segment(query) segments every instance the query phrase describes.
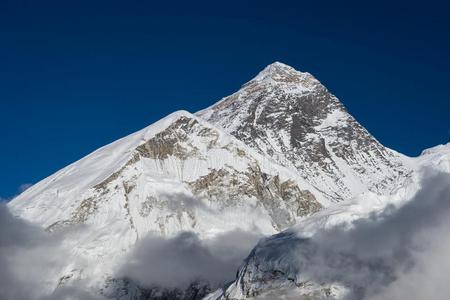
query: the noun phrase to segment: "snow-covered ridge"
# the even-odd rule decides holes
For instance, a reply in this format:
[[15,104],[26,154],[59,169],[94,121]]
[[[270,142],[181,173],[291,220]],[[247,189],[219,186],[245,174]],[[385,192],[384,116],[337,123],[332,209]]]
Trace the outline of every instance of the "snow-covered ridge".
[[450,172],[450,143],[444,145],[440,145],[424,150],[419,157],[415,158],[419,166],[430,166],[439,170],[443,172]]
[[450,151],[450,142],[446,144],[443,144],[439,145],[423,150],[420,156],[424,157],[425,156],[434,155],[432,154],[444,155],[449,153]]
[[[37,183],[15,198],[8,204],[13,210],[18,212],[21,217],[40,223],[38,219],[45,219],[54,213],[43,208],[42,202],[37,199],[45,195],[49,197],[52,206],[58,206],[58,199],[70,196],[77,197],[85,190],[90,188],[104,180],[114,172],[122,167],[132,155],[132,150],[153,136],[158,132],[165,129],[177,119],[182,116],[190,116],[191,114],[186,111],[178,111],[169,115],[155,123],[141,130],[102,147],[81,159],[75,162]],[[42,208],[33,211],[33,207]],[[27,210],[20,210],[23,206]],[[29,203],[33,200],[34,203]]]

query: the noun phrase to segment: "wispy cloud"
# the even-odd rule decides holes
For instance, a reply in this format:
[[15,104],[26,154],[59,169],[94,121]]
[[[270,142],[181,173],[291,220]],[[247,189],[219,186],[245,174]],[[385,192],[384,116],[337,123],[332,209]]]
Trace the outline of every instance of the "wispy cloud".
[[30,183],[23,183],[25,184],[21,184],[18,189],[19,193],[21,193],[28,189],[29,188],[34,184]]
[[9,197],[4,197],[0,196],[0,202],[7,202],[13,199],[20,194],[25,191],[33,185],[32,183],[23,183],[25,184],[21,184],[17,189],[17,193],[13,196]]

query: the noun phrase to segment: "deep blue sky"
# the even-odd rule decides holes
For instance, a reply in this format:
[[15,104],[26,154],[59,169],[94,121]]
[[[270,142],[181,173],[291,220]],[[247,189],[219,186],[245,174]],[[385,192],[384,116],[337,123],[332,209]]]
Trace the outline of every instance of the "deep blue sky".
[[412,156],[418,155],[422,149],[450,140],[450,58],[450,31],[449,8],[442,3],[421,1],[422,6],[409,2],[367,4],[363,2],[321,1],[245,1],[203,2],[171,2],[163,6],[147,1],[36,1],[2,0],[0,6],[0,196],[7,199],[18,193],[19,185],[36,182],[103,145],[144,127],[175,110],[185,109],[194,113],[236,90],[265,66],[274,61],[282,61],[300,70],[312,73],[340,98],[354,116],[385,145]]

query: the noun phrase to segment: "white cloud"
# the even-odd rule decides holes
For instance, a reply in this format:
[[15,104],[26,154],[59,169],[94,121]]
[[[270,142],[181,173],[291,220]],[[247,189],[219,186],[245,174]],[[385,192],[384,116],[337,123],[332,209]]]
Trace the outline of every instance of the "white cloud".
[[202,240],[193,232],[183,232],[172,238],[165,238],[151,235],[140,241],[127,259],[127,263],[123,267],[118,276],[130,279],[137,283],[142,287],[150,288],[154,287],[186,289],[194,281],[206,282],[214,288],[218,287],[234,279],[236,271],[257,241],[262,235],[238,230],[219,235],[212,239]]
[[45,232],[40,228],[13,216],[9,211],[8,207],[4,203],[0,203],[0,299],[31,300],[76,299],[94,299],[88,296],[88,292],[72,287],[59,288],[55,290],[57,281],[62,270],[66,265],[68,256],[61,242],[64,237],[57,235],[51,235]]

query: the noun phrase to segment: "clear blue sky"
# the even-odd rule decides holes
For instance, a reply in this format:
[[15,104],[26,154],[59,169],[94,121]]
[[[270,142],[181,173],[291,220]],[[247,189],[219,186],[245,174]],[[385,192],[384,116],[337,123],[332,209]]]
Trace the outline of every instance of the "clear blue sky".
[[423,7],[410,1],[402,3],[378,2],[370,6],[364,1],[353,2],[331,1],[225,1],[219,6],[218,1],[200,2],[183,1],[157,5],[149,1],[26,1],[6,0],[0,2],[0,197],[8,198],[18,193],[20,185],[36,182],[103,145],[144,127],[173,111],[183,108],[194,113],[236,90],[265,66],[274,61],[280,61],[313,74],[338,96],[356,118],[385,145],[414,157],[424,148],[450,141],[450,58],[450,22],[446,2],[421,1]]

